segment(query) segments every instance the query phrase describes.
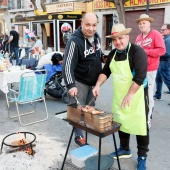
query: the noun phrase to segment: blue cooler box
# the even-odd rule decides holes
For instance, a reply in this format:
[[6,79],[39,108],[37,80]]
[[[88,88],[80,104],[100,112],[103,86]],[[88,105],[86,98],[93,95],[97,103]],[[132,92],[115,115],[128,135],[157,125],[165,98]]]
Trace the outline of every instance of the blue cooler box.
[[90,157],[96,155],[97,155],[98,151],[97,149],[92,146],[88,145],[85,145],[85,146],[75,149],[71,151],[70,152],[72,163],[78,167],[81,168],[85,167],[85,160]]

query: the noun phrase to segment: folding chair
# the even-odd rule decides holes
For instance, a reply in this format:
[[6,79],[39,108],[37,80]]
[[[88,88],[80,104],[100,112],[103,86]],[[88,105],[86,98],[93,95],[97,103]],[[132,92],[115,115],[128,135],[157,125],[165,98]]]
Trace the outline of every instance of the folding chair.
[[[35,71],[22,73],[19,86],[19,91],[16,91],[12,89],[9,89],[9,94],[7,100],[8,111],[8,115],[10,118],[17,117],[18,117],[19,121],[22,126],[26,126],[32,124],[47,120],[48,118],[48,113],[45,100],[44,92],[46,80],[46,77],[47,75],[45,70],[37,70]],[[44,105],[46,113],[46,115],[44,119],[38,120],[31,122],[23,124],[21,118],[22,116],[27,115],[32,113],[36,113],[36,103],[39,101],[44,101]],[[21,115],[19,108],[19,104],[27,104],[29,103],[32,105],[33,109],[34,110],[29,112],[23,113]],[[18,115],[17,113],[17,115],[10,117],[10,107],[10,103],[15,103]],[[35,74],[37,72],[40,74]],[[43,103],[38,103],[41,104]],[[28,110],[28,107],[27,108]]]

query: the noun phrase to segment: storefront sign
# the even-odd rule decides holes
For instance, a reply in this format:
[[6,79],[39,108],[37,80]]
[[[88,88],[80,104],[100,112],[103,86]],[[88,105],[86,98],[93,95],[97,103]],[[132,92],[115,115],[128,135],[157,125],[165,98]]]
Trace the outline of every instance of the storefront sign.
[[12,18],[11,21],[13,23],[30,22],[28,21],[40,21],[51,20],[56,19],[60,20],[63,19],[74,20],[81,19],[82,17],[82,15],[78,14],[54,14],[52,15],[48,15],[36,16],[28,17],[16,18]]
[[[146,0],[130,0],[126,2],[125,3],[125,7],[129,7],[140,6],[146,6],[147,2]],[[149,1],[150,5],[160,4],[165,3],[169,3],[170,1],[170,0],[151,0]]]
[[[94,0],[93,3],[94,9],[102,9],[115,8],[115,7],[114,3],[110,2],[107,2],[103,0]],[[124,6],[127,7],[143,6],[146,6],[146,2],[148,1],[145,0],[128,0],[127,3],[126,1]],[[170,0],[150,0],[150,5],[160,4],[165,3],[169,3],[170,1]]]
[[67,3],[60,3],[54,4],[46,5],[47,13],[64,12],[67,11],[73,11],[74,10],[73,6],[74,8],[73,3],[74,2],[69,2]]
[[79,10],[83,11],[81,12],[86,12],[86,4],[81,2],[74,2],[74,11]]
[[103,0],[94,0],[93,2],[94,4],[93,5],[94,9],[102,9],[115,8],[115,7],[114,3],[110,2],[107,2]]

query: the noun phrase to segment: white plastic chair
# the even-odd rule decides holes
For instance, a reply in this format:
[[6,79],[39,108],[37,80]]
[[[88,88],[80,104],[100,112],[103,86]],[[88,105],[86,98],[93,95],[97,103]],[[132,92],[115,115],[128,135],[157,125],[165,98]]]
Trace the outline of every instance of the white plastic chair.
[[[23,126],[25,126],[40,122],[44,121],[48,119],[48,113],[45,100],[44,92],[46,80],[46,77],[47,75],[45,70],[37,70],[35,71],[23,73],[20,80],[19,91],[16,91],[12,89],[9,89],[9,94],[7,100],[8,110],[8,114],[10,118],[18,117],[19,119],[20,124]],[[22,123],[21,117],[32,113],[37,113],[36,110],[36,103],[39,101],[44,101],[44,105],[46,114],[45,118],[31,122],[27,123]],[[28,112],[20,114],[19,105],[22,104],[28,104],[30,103],[32,105],[33,109],[33,111]],[[17,115],[11,117],[10,114],[10,105],[11,103],[15,103],[17,111]],[[39,73],[40,74],[37,74],[35,73]],[[34,104],[34,108],[33,106]]]

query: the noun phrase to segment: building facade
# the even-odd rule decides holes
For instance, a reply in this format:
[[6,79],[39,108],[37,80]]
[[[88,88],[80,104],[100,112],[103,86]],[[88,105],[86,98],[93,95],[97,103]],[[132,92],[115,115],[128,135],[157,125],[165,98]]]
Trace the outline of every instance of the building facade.
[[[119,17],[116,9],[114,3],[110,2],[106,2],[103,0],[94,0],[93,3],[93,8],[94,12],[98,15],[99,19],[99,23],[98,30],[100,36],[101,34],[102,42],[102,46],[103,50],[109,51],[113,48],[110,44],[111,40],[105,38],[106,35],[110,35],[111,31],[112,25],[119,23]],[[126,23],[127,27],[133,28],[130,34],[130,40],[133,44],[134,43],[137,36],[140,32],[139,31],[138,26],[135,21],[136,19],[140,17],[141,14],[146,13],[146,1],[134,0],[130,0],[125,3],[125,13]],[[170,23],[170,0],[150,0],[149,11],[149,16],[154,18],[154,23],[152,24],[152,28],[157,30],[159,31],[160,30],[163,23]]]
[[7,12],[8,12],[7,7],[7,0],[3,0],[2,3],[0,0],[0,38],[7,30],[7,25],[5,19],[6,21],[6,16],[8,15]]
[[[29,26],[31,31],[35,31],[44,41],[45,44],[47,40],[46,47],[51,46],[55,46],[55,49],[59,49],[59,48],[64,46],[62,39],[62,35],[60,29],[61,25],[65,22],[68,22],[73,28],[73,32],[81,23],[80,17],[75,18],[74,19],[73,15],[82,15],[86,12],[93,12],[97,15],[99,20],[98,31],[99,35],[101,35],[102,43],[102,49],[108,51],[113,48],[110,40],[105,38],[107,34],[108,36],[111,32],[112,25],[119,23],[119,17],[116,9],[114,3],[101,0],[95,0],[91,1],[89,0],[85,1],[67,0],[44,0],[47,11],[46,15],[49,16],[60,14],[58,18],[53,19],[49,20],[32,20],[36,15],[33,5],[30,0],[3,0],[1,5],[0,12],[0,34],[9,33],[11,24],[15,24],[23,42],[24,36],[24,31],[27,26]],[[127,27],[131,27],[132,29],[130,38],[131,42],[135,41],[136,37],[139,33],[138,25],[135,23],[135,19],[139,18],[142,13],[146,13],[146,1],[142,0],[130,0],[125,3],[125,14]],[[152,28],[159,30],[163,23],[170,23],[170,0],[150,0],[149,11],[149,15],[155,19],[155,21],[152,25]],[[36,4],[39,11],[42,13],[41,0],[36,0]],[[63,14],[68,16],[66,19],[61,18]],[[46,30],[46,34],[42,29],[44,26]],[[27,17],[27,20],[23,19]],[[15,21],[19,20],[19,22]]]

